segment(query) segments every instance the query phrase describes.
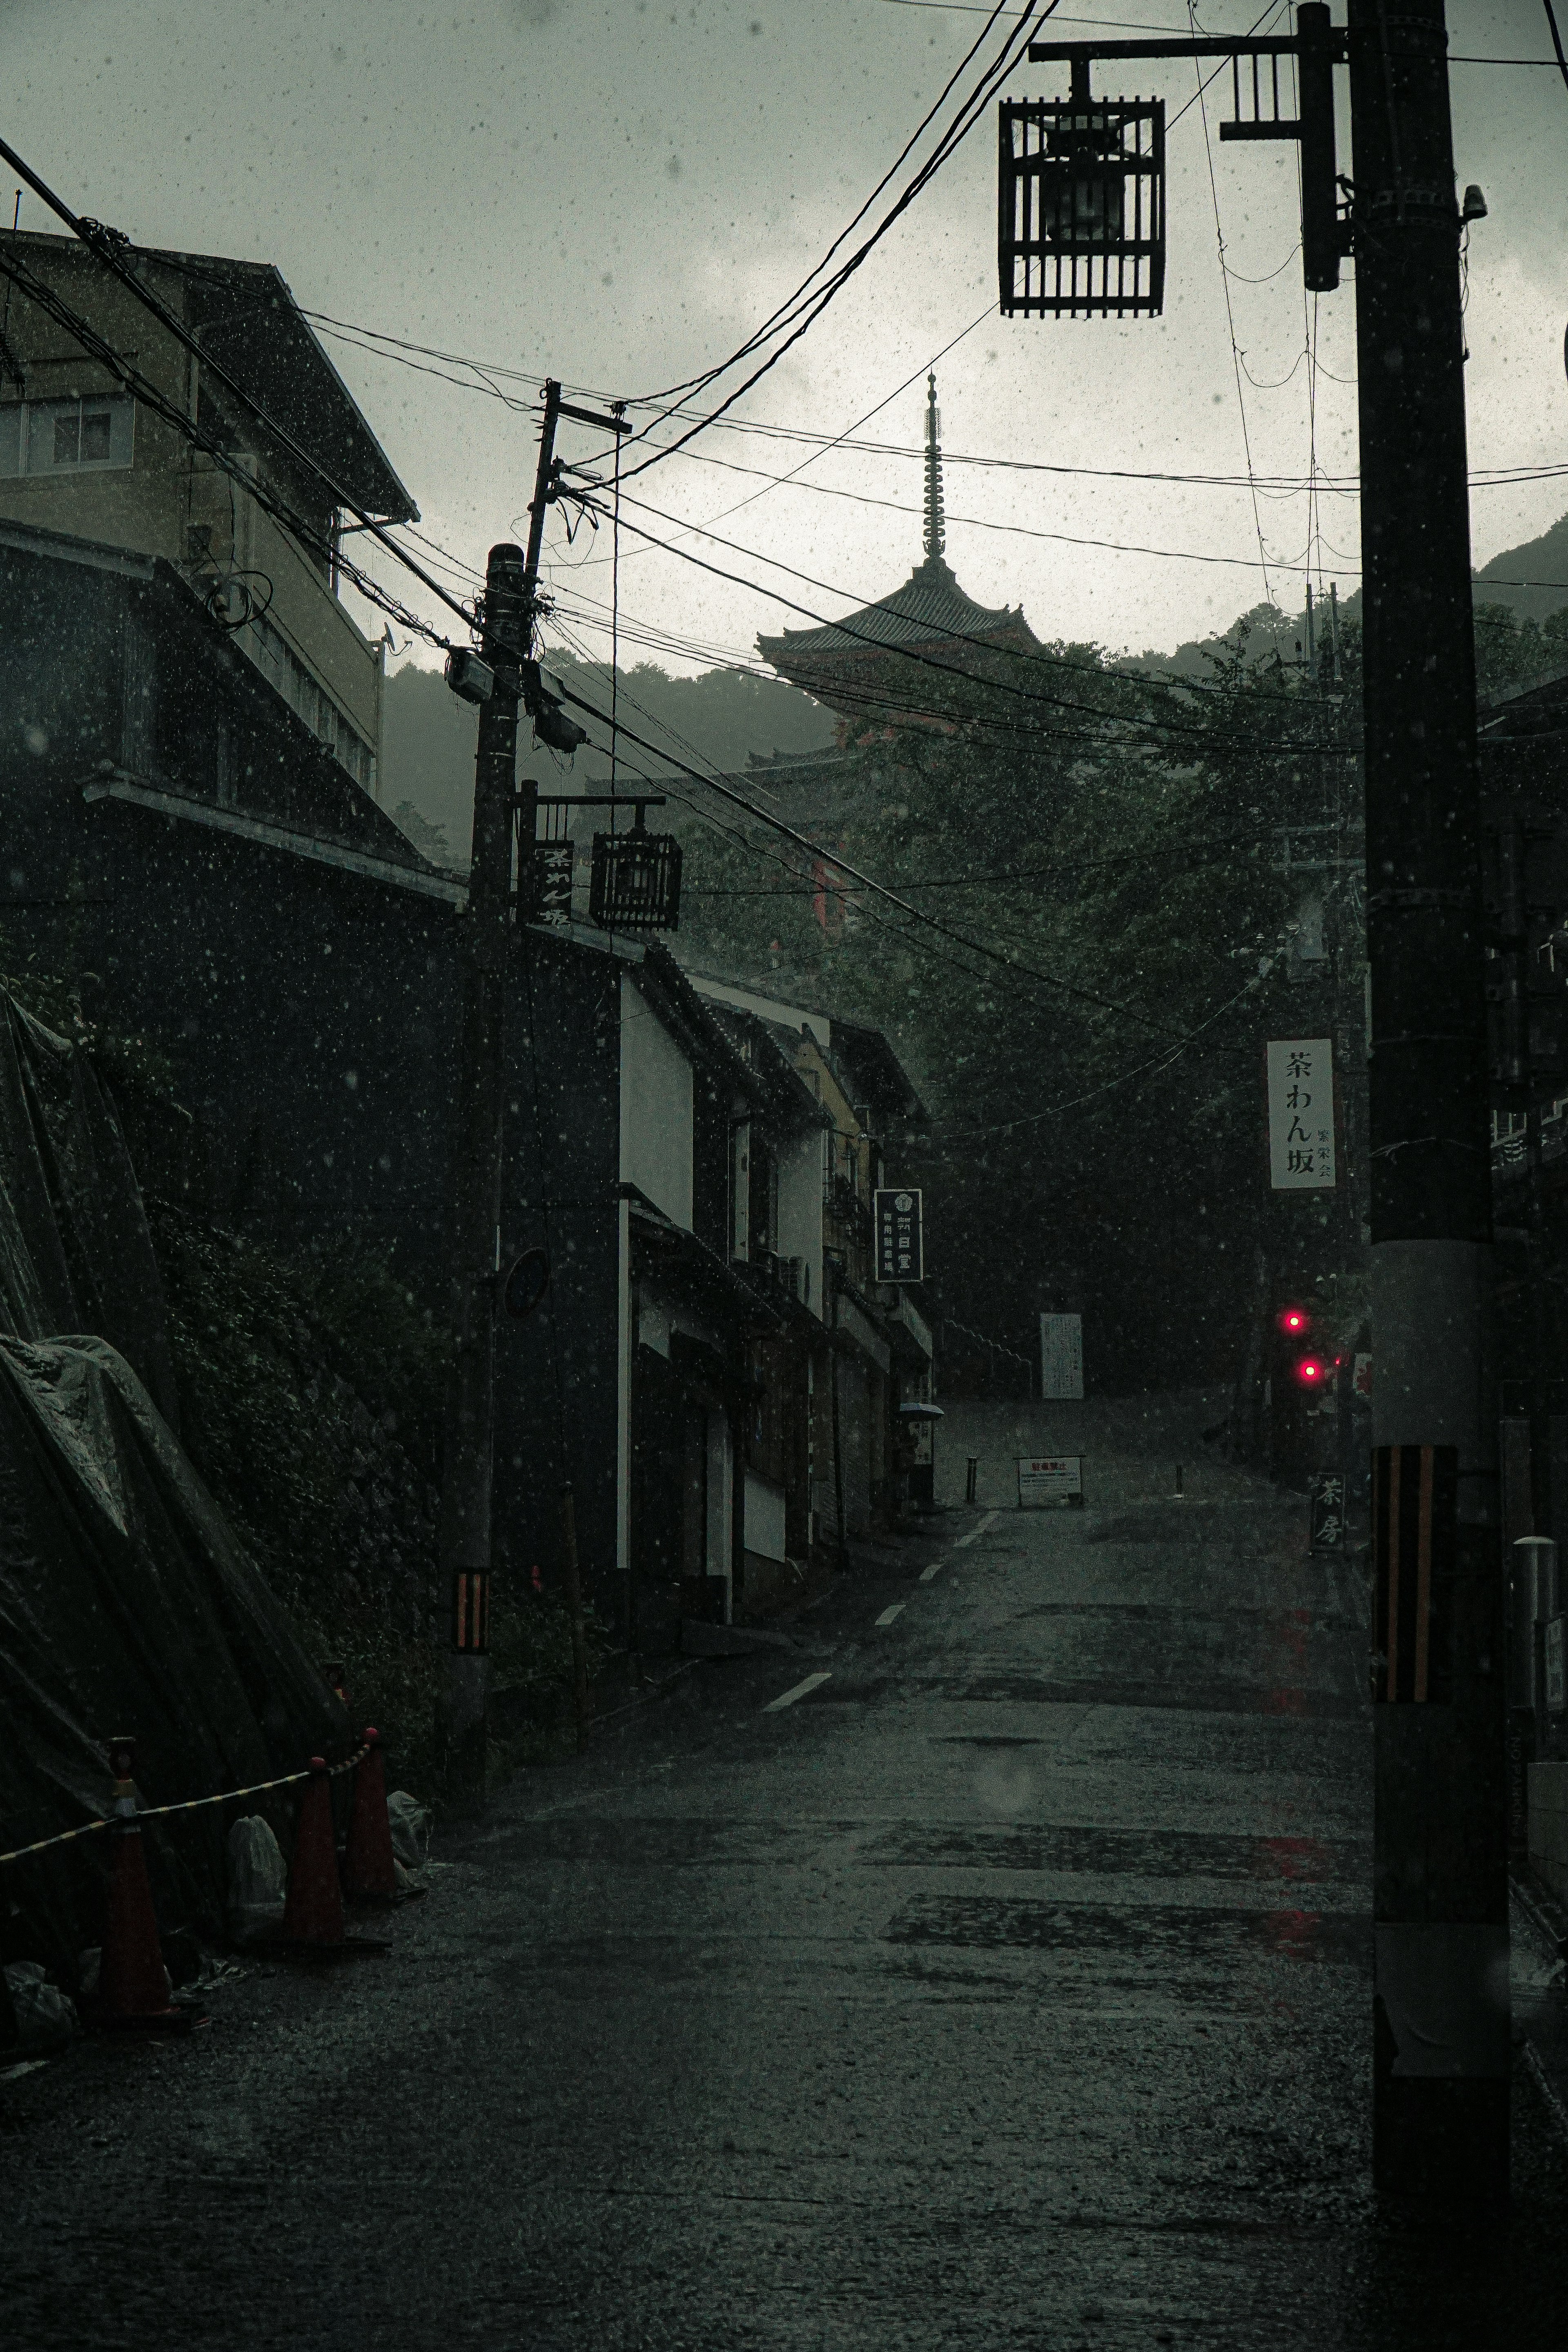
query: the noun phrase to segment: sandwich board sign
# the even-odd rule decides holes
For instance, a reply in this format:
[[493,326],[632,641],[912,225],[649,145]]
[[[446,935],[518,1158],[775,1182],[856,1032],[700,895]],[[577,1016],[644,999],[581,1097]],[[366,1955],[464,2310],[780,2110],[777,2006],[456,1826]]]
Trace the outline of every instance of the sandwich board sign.
[[1017,1460],[1018,1508],[1081,1507],[1083,1504],[1082,1470],[1081,1457],[1024,1457]]
[[1271,1189],[1331,1189],[1336,1185],[1331,1042],[1327,1039],[1269,1040],[1267,1046],[1268,1126]]
[[1041,1370],[1041,1398],[1046,1401],[1080,1401],[1084,1398],[1081,1314],[1040,1314]]

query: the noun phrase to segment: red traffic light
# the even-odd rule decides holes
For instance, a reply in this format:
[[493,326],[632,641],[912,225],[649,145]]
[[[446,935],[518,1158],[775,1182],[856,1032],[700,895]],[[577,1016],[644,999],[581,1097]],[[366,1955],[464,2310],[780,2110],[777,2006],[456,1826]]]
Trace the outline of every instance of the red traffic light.
[[1291,1304],[1279,1308],[1277,1318],[1278,1327],[1281,1331],[1295,1337],[1303,1337],[1311,1329],[1311,1318],[1305,1307]]
[[1328,1369],[1321,1360],[1310,1356],[1298,1360],[1294,1368],[1296,1380],[1304,1387],[1317,1387],[1328,1377]]

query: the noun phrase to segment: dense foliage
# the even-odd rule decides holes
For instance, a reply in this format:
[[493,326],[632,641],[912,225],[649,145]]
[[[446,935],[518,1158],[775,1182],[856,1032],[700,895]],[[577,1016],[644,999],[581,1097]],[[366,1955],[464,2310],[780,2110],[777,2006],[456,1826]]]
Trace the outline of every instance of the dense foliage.
[[1235,1368],[1259,1241],[1276,1256],[1323,1247],[1320,1206],[1280,1212],[1268,1192],[1260,1120],[1262,1043],[1270,1034],[1321,1034],[1329,1018],[1326,986],[1292,976],[1290,948],[1302,887],[1285,874],[1285,828],[1339,827],[1350,818],[1355,633],[1346,625],[1341,690],[1279,659],[1275,629],[1261,661],[1246,621],[1209,657],[1203,684],[1124,674],[1095,646],[1058,645],[982,682],[920,677],[922,719],[891,707],[855,729],[840,854],[907,896],[921,920],[853,888],[842,929],[820,923],[801,860],[749,826],[747,841],[690,831],[686,949],[886,1026],[921,1084],[931,1119],[914,1174],[927,1183],[932,1306],[1030,1355],[1039,1308],[1081,1307],[1094,1376],[1101,1385],[1227,1376]]

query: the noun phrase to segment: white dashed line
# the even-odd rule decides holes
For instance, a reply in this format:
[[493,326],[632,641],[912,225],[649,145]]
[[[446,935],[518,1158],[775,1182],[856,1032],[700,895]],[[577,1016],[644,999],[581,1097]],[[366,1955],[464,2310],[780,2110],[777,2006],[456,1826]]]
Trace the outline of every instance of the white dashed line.
[[879,1614],[875,1622],[879,1628],[890,1625],[907,1604],[895,1602]]
[[922,1570],[919,1578],[920,1581],[932,1581],[945,1564],[943,1560],[938,1559]]
[[999,1510],[992,1509],[986,1516],[973,1530],[957,1539],[959,1547],[968,1546],[973,1543],[985,1532],[1000,1515]]
[[819,1671],[809,1675],[768,1705],[763,1711],[771,1712],[785,1708],[803,1697],[831,1678],[830,1671]]

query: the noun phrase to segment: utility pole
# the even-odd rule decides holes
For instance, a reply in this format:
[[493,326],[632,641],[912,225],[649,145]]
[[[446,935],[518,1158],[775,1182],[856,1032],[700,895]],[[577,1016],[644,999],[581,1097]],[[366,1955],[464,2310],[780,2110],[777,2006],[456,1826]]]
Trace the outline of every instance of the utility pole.
[[[1373,2151],[1377,2186],[1403,2196],[1473,2204],[1507,2195],[1510,2123],[1504,1654],[1495,1417],[1487,1382],[1491,1237],[1489,1097],[1459,254],[1463,224],[1486,211],[1479,190],[1456,202],[1444,0],[1348,0],[1348,26],[1335,26],[1322,0],[1302,0],[1294,34],[1029,44],[1029,58],[1071,64],[1069,98],[1002,101],[998,221],[1003,315],[1158,315],[1165,290],[1163,105],[1090,96],[1089,59],[1228,58],[1233,112],[1221,141],[1295,141],[1300,152],[1303,277],[1308,290],[1331,291],[1346,252],[1355,259],[1362,483],[1368,933],[1372,1018],[1367,1145],[1373,1335],[1374,1846]],[[1331,68],[1349,64],[1353,156],[1348,221],[1338,212]],[[1277,66],[1287,57],[1297,64],[1294,118]]]
[[[538,782],[516,778],[520,704],[527,707],[540,739],[569,753],[586,738],[542,687],[533,654],[545,513],[560,492],[553,441],[563,415],[618,436],[631,429],[622,420],[571,406],[552,379],[547,382],[526,551],[503,542],[489,553],[478,655],[460,649],[449,656],[446,676],[456,693],[479,705],[472,845],[466,928],[466,969],[451,1201],[449,1297],[455,1350],[446,1397],[440,1549],[450,1608],[446,1738],[447,1774],[457,1790],[476,1801],[484,1794],[487,1757],[488,1639],[491,1586],[495,1322],[500,1271],[507,993],[529,949],[530,893]],[[518,842],[517,899],[513,891],[513,838]]]
[[1462,322],[1444,0],[1349,0],[1363,572],[1363,671],[1369,955],[1372,999],[1369,1130],[1376,1601],[1373,2157],[1376,2185],[1404,2195],[1494,2200],[1507,2195],[1510,2133],[1505,1687],[1495,1419],[1487,1384],[1491,1236],[1489,1084]]
[[450,1599],[449,1660],[446,1739],[447,1778],[464,1797],[481,1799],[486,1780],[488,1657],[491,1565],[494,1331],[502,1181],[504,1059],[519,710],[518,661],[523,647],[528,596],[522,551],[511,544],[492,547],[487,565],[479,656],[489,688],[479,705],[471,859],[465,929],[464,992],[451,1199],[450,1311],[455,1349],[447,1389],[439,1553]]

